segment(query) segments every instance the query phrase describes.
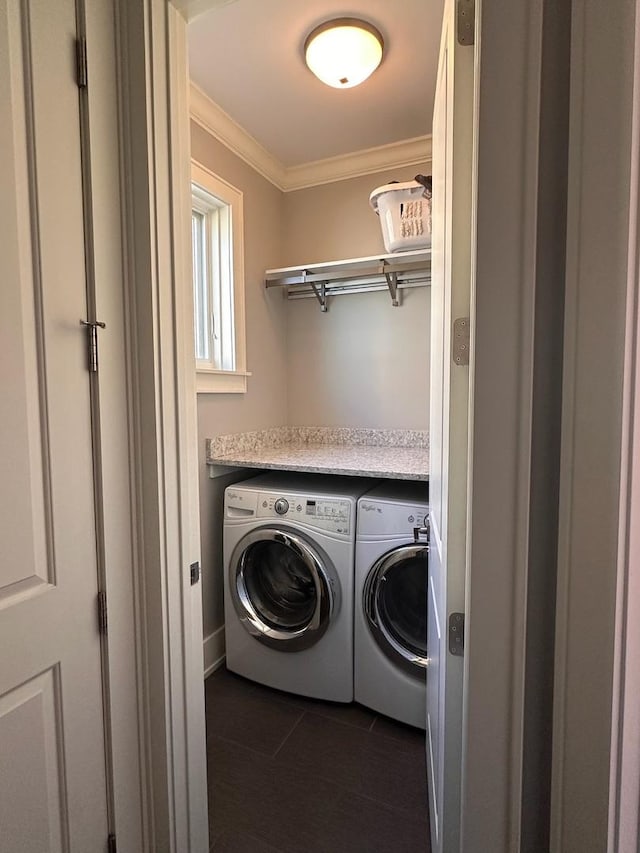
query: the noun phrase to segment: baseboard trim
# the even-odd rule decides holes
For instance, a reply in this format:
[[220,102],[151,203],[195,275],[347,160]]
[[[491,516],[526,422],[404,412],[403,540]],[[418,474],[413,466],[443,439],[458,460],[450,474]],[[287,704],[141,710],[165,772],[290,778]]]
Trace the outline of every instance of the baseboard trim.
[[225,662],[225,649],[224,626],[222,626],[206,637],[203,642],[204,676],[205,679]]

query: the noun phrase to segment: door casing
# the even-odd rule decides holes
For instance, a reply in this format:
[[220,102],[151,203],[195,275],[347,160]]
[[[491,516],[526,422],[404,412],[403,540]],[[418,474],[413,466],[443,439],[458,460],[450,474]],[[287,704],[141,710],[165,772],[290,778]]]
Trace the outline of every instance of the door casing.
[[[195,678],[201,679],[202,636],[198,636],[199,592],[188,588],[176,566],[182,569],[198,556],[194,455],[198,453],[188,372],[191,317],[188,289],[176,285],[188,269],[188,232],[179,224],[180,173],[188,169],[187,112],[179,107],[186,66],[184,22],[166,9],[166,0],[120,0],[117,5],[120,24],[118,70],[126,76],[128,92],[120,94],[120,120],[131,182],[125,195],[126,313],[122,323],[128,343],[127,396],[130,415],[128,431],[135,454],[120,450],[115,458],[126,459],[135,514],[137,600],[133,622],[145,640],[135,679],[140,692],[136,706],[151,831],[156,850],[206,851],[206,785],[203,765],[186,757],[203,748],[204,726]],[[540,4],[506,4],[493,0],[477,0],[476,5],[478,60],[476,87],[474,190],[474,358],[472,369],[470,540],[467,557],[467,633],[461,829],[463,851],[489,850],[502,853],[520,848],[520,828],[528,544],[531,452],[532,350],[534,313],[539,115],[542,17]],[[196,715],[187,723],[186,694],[195,695]],[[601,54],[593,42],[585,45],[584,62]],[[184,117],[184,125],[168,121],[169,109]],[[598,402],[585,400],[585,413]]]

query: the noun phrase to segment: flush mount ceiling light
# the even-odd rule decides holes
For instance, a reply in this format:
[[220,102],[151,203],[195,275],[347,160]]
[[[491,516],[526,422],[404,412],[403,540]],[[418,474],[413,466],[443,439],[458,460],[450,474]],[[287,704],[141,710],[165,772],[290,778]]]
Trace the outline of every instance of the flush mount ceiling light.
[[304,50],[306,63],[310,70],[323,82],[332,87],[341,89],[354,87],[366,80],[381,63],[383,51],[383,38],[379,31],[369,23],[358,19],[348,18],[339,18],[324,23],[314,29],[305,40]]

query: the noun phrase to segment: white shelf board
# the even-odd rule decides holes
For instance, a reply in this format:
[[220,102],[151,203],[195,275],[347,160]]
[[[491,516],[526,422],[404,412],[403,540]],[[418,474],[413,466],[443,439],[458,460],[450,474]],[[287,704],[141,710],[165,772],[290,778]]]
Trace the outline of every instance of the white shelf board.
[[387,287],[391,294],[393,306],[398,306],[397,291],[405,287],[425,286],[430,284],[431,248],[393,253],[273,269],[265,271],[265,285],[267,287],[285,287],[289,299],[315,297],[320,302],[322,310],[326,311],[326,297],[345,293],[372,291]]
[[374,264],[384,262],[391,266],[410,261],[423,261],[431,263],[431,248],[401,252],[375,255],[363,257],[310,264],[304,264],[288,267],[272,269],[265,272],[265,278],[274,279],[304,272],[314,273],[319,272],[336,272],[346,270],[356,271],[361,266],[370,266]]

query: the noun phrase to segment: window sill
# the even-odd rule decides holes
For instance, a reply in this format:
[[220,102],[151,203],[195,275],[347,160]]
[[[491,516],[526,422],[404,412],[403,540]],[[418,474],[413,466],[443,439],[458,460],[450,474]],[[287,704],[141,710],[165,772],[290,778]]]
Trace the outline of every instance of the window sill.
[[196,372],[196,390],[198,394],[213,393],[246,393],[247,389],[247,379],[252,373],[241,371],[227,371],[207,369],[198,369]]

